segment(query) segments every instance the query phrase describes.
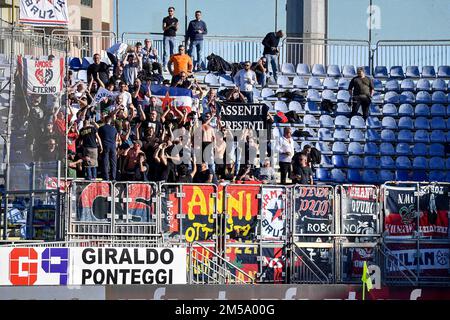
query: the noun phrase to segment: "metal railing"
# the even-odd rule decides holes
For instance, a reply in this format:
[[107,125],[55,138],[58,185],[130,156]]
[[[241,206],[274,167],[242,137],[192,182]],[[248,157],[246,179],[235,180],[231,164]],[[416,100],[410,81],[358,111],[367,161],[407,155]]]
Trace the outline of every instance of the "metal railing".
[[297,245],[298,244],[293,243],[291,249],[292,256],[290,262],[291,274],[290,283],[313,284],[330,284],[330,279],[302,248]]

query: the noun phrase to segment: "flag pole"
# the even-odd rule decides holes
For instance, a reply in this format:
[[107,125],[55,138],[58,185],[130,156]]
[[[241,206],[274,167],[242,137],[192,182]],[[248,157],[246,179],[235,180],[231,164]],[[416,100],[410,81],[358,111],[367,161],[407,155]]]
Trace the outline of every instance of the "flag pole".
[[362,300],[365,301],[365,288],[366,284],[367,283],[363,282],[363,287]]

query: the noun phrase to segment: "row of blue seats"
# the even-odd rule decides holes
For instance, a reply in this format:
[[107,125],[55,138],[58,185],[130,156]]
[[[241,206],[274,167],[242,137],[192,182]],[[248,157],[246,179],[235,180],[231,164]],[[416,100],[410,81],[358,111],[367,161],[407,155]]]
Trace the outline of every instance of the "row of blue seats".
[[450,171],[431,171],[428,173],[423,170],[398,170],[394,171],[388,170],[365,170],[351,169],[345,170],[337,169],[329,170],[325,168],[320,168],[316,170],[316,180],[323,182],[327,182],[344,183],[349,182],[356,183],[381,184],[387,181],[425,181],[446,182],[450,182]]
[[[376,66],[373,75],[376,78],[394,78],[398,79],[409,78],[450,78],[450,66],[439,66],[436,73],[434,66],[423,66],[421,73],[418,66],[406,66],[406,73],[401,66],[395,66],[391,67],[389,73],[386,66]],[[311,76],[326,77],[326,76],[333,77],[342,77],[351,78],[356,76],[356,68],[352,65],[346,65],[342,66],[342,70],[338,65],[328,65],[326,69],[323,64],[314,64],[311,69],[308,64],[300,63],[295,68],[293,64],[289,63],[283,63],[281,69],[282,74],[289,75]],[[367,66],[363,66],[366,74],[371,76],[371,69]]]
[[[427,79],[420,79],[416,82],[411,79],[405,79],[400,82],[394,78],[384,82],[379,79],[374,79],[373,82],[374,86],[374,90],[382,92],[387,91],[395,91],[399,92],[404,91],[411,91],[415,92],[420,91],[442,91],[446,92],[450,91],[450,80],[448,83],[443,79],[436,79],[431,82]],[[319,89],[317,90],[327,89],[335,91],[338,90],[348,90],[350,82],[350,79],[346,78],[341,78],[337,79],[330,77],[325,78],[323,81],[317,77],[311,77],[307,79],[296,75],[291,82],[288,76],[283,75],[278,77],[277,82],[277,87],[286,88],[309,89]],[[211,76],[206,75],[205,81],[211,81]],[[215,81],[221,84],[220,77]]]
[[430,170],[450,170],[450,158],[445,159],[441,157],[432,157],[429,159],[422,156],[415,157],[411,159],[406,156],[398,156],[395,160],[390,156],[374,157],[376,156],[365,156],[364,158],[359,156],[351,156],[347,157],[342,155],[335,155],[331,157],[324,156],[321,165],[321,167],[360,169],[407,169]]
[[[343,141],[338,141],[333,143],[330,148],[329,143],[325,141],[320,141],[315,143],[315,147],[324,155],[334,155],[338,154],[347,155],[362,155],[385,156],[418,156],[441,157],[445,157],[446,153],[445,146],[441,143],[434,143],[429,145],[424,143],[408,144],[410,143],[397,143],[395,148],[393,143],[383,142],[379,144],[372,142],[368,142],[364,144],[357,142],[344,143]],[[307,144],[313,144],[309,141],[304,141],[301,145],[301,149]]]

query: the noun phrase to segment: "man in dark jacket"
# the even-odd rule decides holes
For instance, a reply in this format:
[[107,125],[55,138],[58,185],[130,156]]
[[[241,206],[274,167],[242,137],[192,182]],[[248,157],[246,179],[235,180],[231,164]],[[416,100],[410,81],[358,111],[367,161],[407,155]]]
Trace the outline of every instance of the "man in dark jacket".
[[[194,61],[194,71],[201,69],[205,69],[205,68],[202,56],[203,46],[203,38],[207,33],[207,27],[205,22],[201,20],[202,15],[201,11],[196,11],[195,14],[196,19],[191,21],[190,22],[187,31],[186,40],[186,44],[189,40],[190,46],[189,44],[188,54],[192,57]],[[194,48],[196,49],[196,53],[197,59],[194,59],[192,53]]]
[[117,164],[116,142],[118,137],[118,133],[115,127],[111,125],[113,119],[108,115],[105,119],[105,123],[98,131],[100,137],[102,141],[103,149],[104,151],[102,155],[102,169],[103,179],[107,181],[112,180],[116,180]]
[[267,66],[267,72],[271,65],[273,77],[275,81],[277,80],[278,62],[278,58],[279,52],[278,48],[280,39],[284,36],[283,30],[280,30],[276,32],[271,32],[266,35],[262,42],[264,49],[263,54],[266,58]]

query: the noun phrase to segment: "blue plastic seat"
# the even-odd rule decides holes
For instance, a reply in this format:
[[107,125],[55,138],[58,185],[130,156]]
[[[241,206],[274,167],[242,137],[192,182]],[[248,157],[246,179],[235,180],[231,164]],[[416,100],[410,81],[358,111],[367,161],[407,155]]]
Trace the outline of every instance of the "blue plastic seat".
[[208,84],[208,86],[213,87],[220,87],[220,84],[218,76],[217,76],[212,73],[207,73],[209,74],[206,74],[204,79],[204,83]]
[[347,172],[347,177],[350,182],[355,183],[361,183],[363,182],[361,174],[359,169],[349,169]]
[[306,114],[303,119],[304,123],[306,127],[320,127],[319,121],[312,115],[308,114]]
[[293,78],[293,86],[296,88],[303,89],[307,89],[308,87],[306,80],[303,77],[297,76]]
[[432,94],[432,103],[439,104],[446,104],[448,100],[447,96],[444,92],[440,91],[437,91]]
[[431,84],[429,80],[427,79],[419,79],[416,85],[416,89],[418,92],[421,91],[425,91],[427,92],[431,90]]
[[450,66],[439,66],[438,69],[437,77],[440,78],[450,78]]
[[446,163],[446,169],[449,170],[450,170],[450,158],[447,158]]
[[279,77],[278,75],[277,84],[282,88],[293,88],[293,84],[290,82],[289,78],[285,75],[280,75]]
[[369,169],[378,169],[380,166],[380,161],[377,157],[373,156],[365,156],[364,158],[364,162],[363,164],[364,168]]
[[339,90],[337,96],[337,100],[338,102],[342,102],[349,103],[351,98],[350,94],[348,90]]
[[417,143],[413,146],[412,150],[412,154],[415,156],[427,156],[428,154],[428,149],[426,144],[422,143]]
[[414,170],[412,176],[412,181],[421,182],[427,182],[428,180],[428,176],[425,170],[421,170],[417,169],[418,170]]
[[431,128],[434,130],[445,130],[447,129],[447,125],[445,120],[441,117],[433,117],[431,121]]
[[373,104],[372,103],[369,107],[369,114],[372,116],[382,116],[382,112],[379,105]]
[[345,156],[341,154],[337,154],[332,156],[332,163],[334,167],[339,168],[347,168],[348,166],[347,160]]
[[360,116],[353,116],[351,119],[350,124],[351,128],[358,129],[364,129],[366,128],[366,124],[364,119]]
[[438,130],[434,130],[431,132],[430,141],[432,143],[446,143],[446,135],[444,131]]
[[323,88],[323,87],[322,83],[320,79],[316,77],[310,77],[308,81],[308,87],[309,89],[313,89],[322,90]]
[[430,142],[430,138],[427,130],[416,130],[415,134],[414,135],[414,142],[419,143],[424,143],[428,144]]
[[450,183],[450,170],[448,170],[447,173],[445,181],[446,182]]
[[348,154],[351,155],[363,155],[364,153],[364,149],[362,145],[360,143],[356,142],[351,142],[348,146]]
[[398,112],[397,107],[393,104],[385,104],[383,107],[382,112],[384,116],[387,116],[394,117],[398,116]]
[[383,96],[378,92],[374,92],[373,96],[372,97],[372,103],[377,104],[383,104]]
[[300,102],[296,101],[291,101],[289,104],[289,110],[291,111],[295,111],[296,113],[303,114],[305,113],[305,111]]
[[405,74],[406,78],[420,78],[420,72],[418,66],[408,66],[407,65]]
[[367,129],[366,132],[365,137],[367,141],[372,142],[376,142],[381,140],[381,137],[378,131],[374,129]]
[[321,102],[322,100],[319,91],[318,91],[315,89],[309,89],[307,92],[307,101],[316,102]]
[[361,66],[359,67],[363,68],[364,72],[366,76],[370,76],[372,74],[371,72],[371,68],[368,66]]
[[380,154],[380,152],[377,144],[373,142],[369,142],[364,145],[364,154],[367,155],[371,155],[376,156]]
[[74,71],[78,71],[82,69],[82,63],[80,59],[81,58],[75,57],[71,59],[69,65],[70,69]]
[[326,75],[325,67],[321,64],[314,64],[312,68],[312,75],[315,76],[321,77],[325,77]]
[[448,118],[447,121],[447,130],[450,130],[450,118]]
[[305,113],[308,114],[312,115],[317,115],[321,114],[321,110],[319,108],[319,103],[312,101],[308,101],[305,105]]
[[346,103],[339,102],[338,104],[337,102],[337,107],[336,112],[335,110],[336,115],[349,115],[351,114],[351,110],[350,106]]
[[445,92],[447,90],[447,86],[444,80],[439,78],[439,79],[434,80],[432,83],[432,90],[435,91],[441,91]]
[[328,77],[324,79],[323,84],[324,89],[334,90],[338,90],[339,89],[338,84],[334,78],[333,78]]
[[400,87],[398,81],[394,79],[393,79],[386,81],[386,82],[384,86],[385,87],[385,91],[393,91],[397,92],[400,91]]
[[327,70],[327,74],[329,77],[333,77],[337,78],[342,76],[341,75],[340,69],[338,65],[328,65]]
[[274,105],[275,112],[276,111],[287,112],[289,111],[287,106],[285,102],[283,101],[276,101]]
[[401,86],[400,87],[402,91],[409,91],[414,92],[416,90],[415,85],[413,80],[409,79],[406,79],[401,82]]
[[82,68],[83,70],[87,70],[90,65],[94,63],[93,57],[91,56],[87,56],[82,58]]
[[397,124],[394,118],[392,117],[384,117],[382,121],[382,128],[385,129],[397,130]]
[[422,69],[422,78],[435,78],[436,76],[436,74],[434,66],[423,66]]
[[348,138],[348,134],[347,130],[343,129],[336,129],[335,131],[334,129],[333,137],[334,141],[342,141],[347,142],[351,140]]
[[389,129],[383,129],[381,132],[381,141],[386,142],[394,142],[396,141],[396,137],[395,132]]
[[410,171],[408,170],[396,170],[395,175],[396,182],[397,181],[408,181],[412,180],[412,177],[410,177]]
[[411,149],[408,143],[398,143],[396,147],[396,154],[399,155],[406,156],[411,155]]
[[287,75],[295,75],[296,73],[294,65],[291,63],[283,63],[281,69],[281,73]]
[[334,142],[333,147],[332,145],[332,150],[333,154],[347,154],[347,147],[345,143],[343,142]]
[[427,105],[423,104],[417,104],[415,108],[414,114],[415,112],[416,117],[429,117],[430,115],[430,109]]
[[327,155],[325,155],[321,157],[321,159],[320,166],[323,167],[327,168],[331,168],[333,167],[331,157]]
[[411,130],[414,128],[414,124],[412,118],[410,117],[401,117],[399,120],[398,125],[398,129],[407,129]]
[[335,103],[337,102],[337,97],[336,92],[335,94],[332,90],[326,89],[322,91],[322,100],[327,100],[332,102]]
[[365,142],[365,138],[364,134],[361,130],[357,129],[352,129],[350,132],[349,137],[350,141],[359,142]]
[[427,170],[428,168],[428,162],[427,158],[423,157],[415,157],[413,161],[413,169],[423,170]]
[[349,120],[346,116],[340,115],[336,117],[335,122],[335,127],[338,128],[350,128]]
[[379,79],[373,79],[374,90],[378,92],[384,92],[385,90],[385,89],[381,80]]
[[414,140],[414,136],[412,132],[413,131],[407,130],[400,130],[398,134],[398,141],[401,142],[412,143]]
[[368,128],[373,129],[380,129],[382,126],[381,121],[376,117],[369,117],[366,122]]
[[443,170],[446,168],[446,164],[444,159],[441,157],[433,157],[430,159],[429,166],[430,170]]
[[416,130],[429,130],[430,128],[430,124],[427,118],[423,117],[417,117],[415,121],[414,126]]
[[404,156],[398,156],[396,160],[396,168],[399,169],[411,169],[411,162],[408,157]]
[[385,169],[395,169],[396,165],[394,160],[393,160],[391,156],[383,156],[381,157],[380,158],[380,168]]
[[263,100],[272,101],[278,101],[278,99],[275,95],[275,93],[272,89],[268,88],[263,88],[261,92],[261,97]]
[[416,103],[420,104],[421,103],[427,104],[431,104],[432,100],[432,98],[429,92],[423,91],[419,91],[416,96]]
[[318,137],[320,141],[334,141],[333,136],[330,129],[328,128],[320,128],[318,131]]
[[399,108],[398,114],[400,117],[403,116],[413,116],[414,114],[414,109],[411,104],[401,104]]
[[445,155],[445,148],[443,144],[442,144],[434,143],[436,144],[431,144],[429,148],[429,156],[435,157],[444,157]]
[[356,71],[354,66],[352,65],[344,65],[342,68],[342,73],[343,77],[348,78],[352,78],[356,76]]
[[403,69],[401,66],[392,66],[390,69],[390,78],[403,79],[405,77]]
[[396,154],[395,150],[392,144],[390,143],[386,143],[384,142],[380,144],[380,154],[383,155],[390,155],[388,156],[394,155]]
[[377,78],[388,78],[388,72],[386,67],[384,66],[376,66],[374,72],[374,77]]
[[361,157],[357,156],[350,156],[348,159],[348,167],[354,169],[362,169],[363,167],[363,161]]
[[411,104],[415,103],[415,96],[413,92],[409,91],[405,91],[401,93],[399,97],[399,100],[401,104]]
[[317,168],[316,171],[316,180],[324,182],[327,182],[331,180],[330,175],[330,171],[325,168]]
[[338,81],[338,89],[341,90],[348,90],[350,82],[350,80],[345,78],[340,78]]
[[342,170],[338,169],[333,169],[331,172],[331,180],[337,183],[342,183],[347,182],[347,178],[345,173]]
[[322,115],[319,120],[321,128],[334,128],[334,118],[333,118],[329,115]]
[[297,63],[296,71],[297,75],[304,76],[309,76],[311,75],[310,66],[308,64],[300,63],[298,65]]
[[380,170],[380,174],[379,175],[381,184],[382,183],[389,181],[393,181],[394,179],[394,175],[392,171],[388,170]]
[[317,142],[315,146],[322,154],[327,155],[332,154],[332,153],[328,145],[328,143],[319,141],[320,142]]
[[380,179],[378,175],[378,172],[374,170],[364,170],[363,173],[362,182],[368,184],[378,184]]
[[445,117],[447,113],[446,114],[446,109],[444,105],[440,104],[433,104],[431,108],[431,116],[436,117]]
[[389,91],[388,93],[387,91],[384,97],[384,103],[400,104],[400,99],[399,94],[393,91]]
[[[446,140],[449,144],[450,142],[450,131],[448,131],[446,136]],[[449,129],[449,126],[448,127]]]
[[429,177],[429,181],[438,182],[445,182],[446,180],[446,175],[444,171],[430,171]]

